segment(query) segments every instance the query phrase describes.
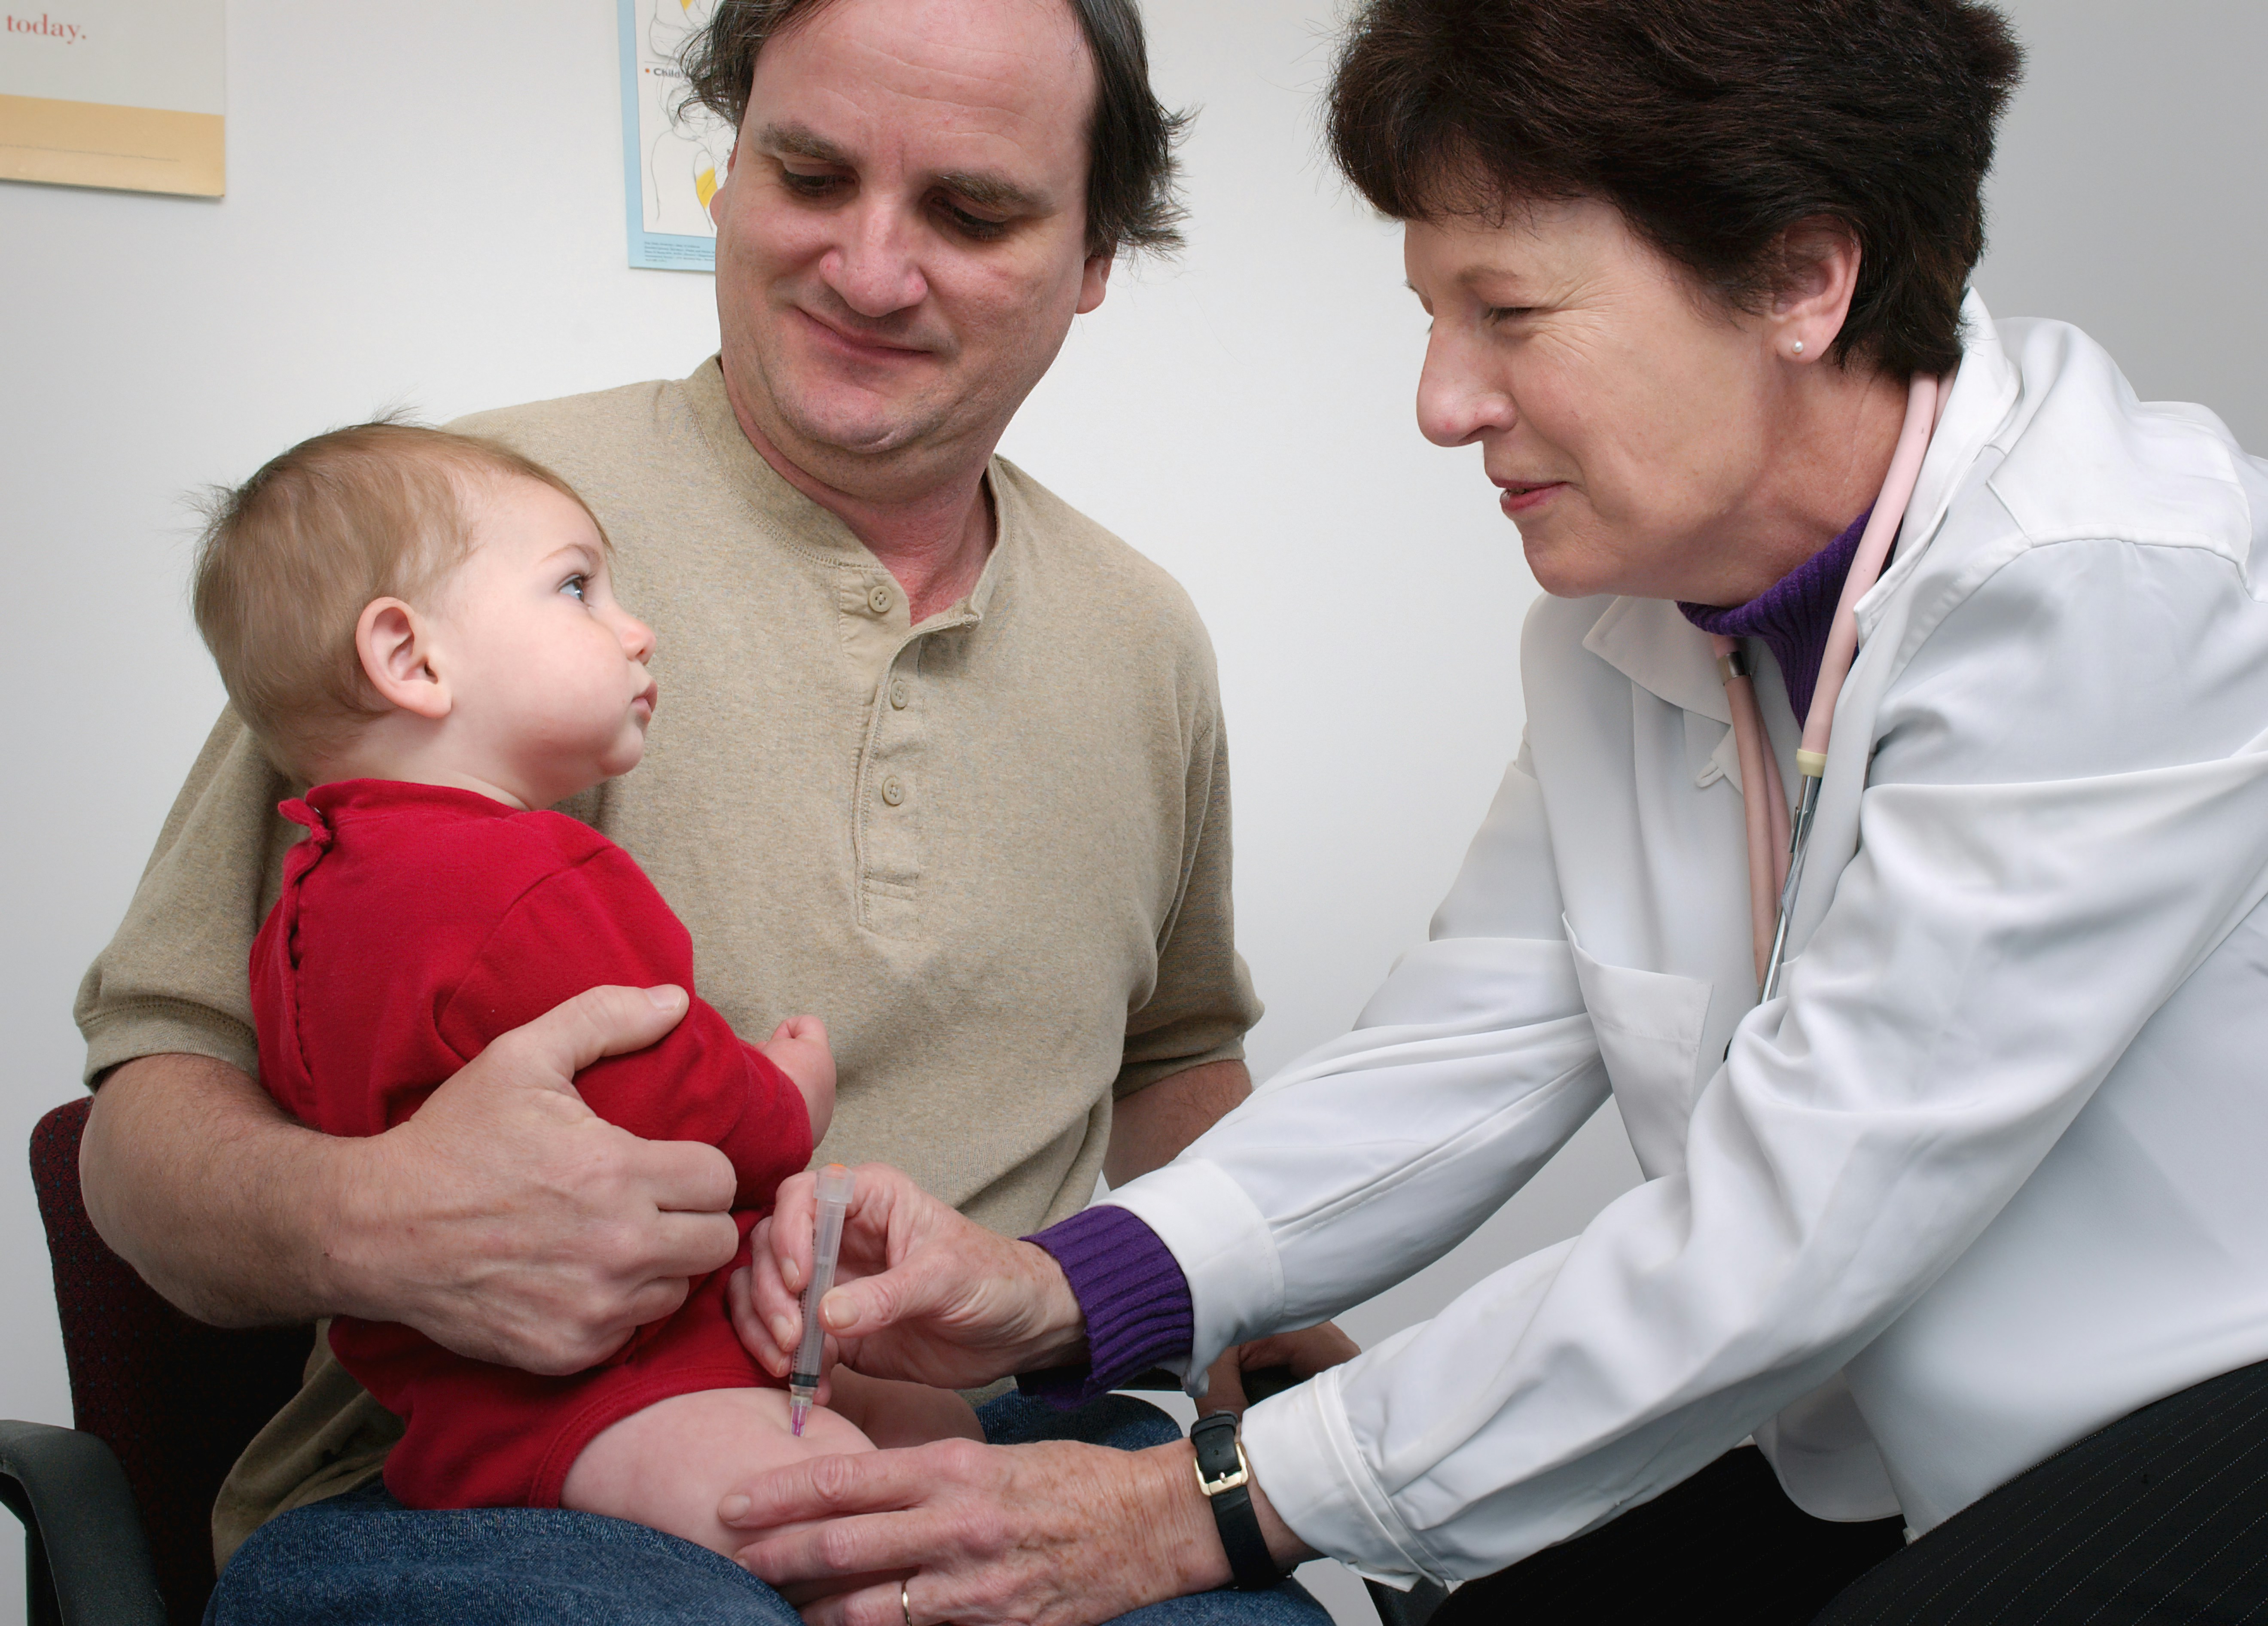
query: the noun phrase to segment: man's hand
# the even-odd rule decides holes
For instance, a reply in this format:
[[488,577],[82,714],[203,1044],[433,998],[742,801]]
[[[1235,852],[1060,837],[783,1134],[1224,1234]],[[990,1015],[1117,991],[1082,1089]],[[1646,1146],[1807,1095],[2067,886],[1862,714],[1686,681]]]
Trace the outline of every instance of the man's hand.
[[[613,1353],[638,1326],[664,1319],[684,1301],[688,1277],[723,1267],[737,1250],[733,1168],[722,1151],[693,1142],[644,1142],[595,1116],[573,1087],[573,1074],[603,1056],[644,1048],[669,1030],[688,1007],[682,990],[594,989],[499,1039],[438,1090],[410,1120],[375,1139],[381,1155],[342,1196],[338,1256],[353,1313],[407,1322],[459,1353],[547,1374],[577,1372]],[[380,1315],[352,1304],[369,1294]]]
[[1244,1393],[1243,1372],[1288,1366],[1294,1379],[1303,1381],[1322,1371],[1346,1362],[1360,1353],[1360,1348],[1334,1323],[1328,1321],[1303,1329],[1259,1339],[1229,1348],[1208,1370],[1208,1389],[1201,1406],[1203,1411],[1228,1409],[1241,1417],[1251,1402]]
[[[1042,1249],[1004,1237],[966,1218],[887,1165],[858,1166],[843,1234],[836,1285],[822,1302],[821,1313],[836,1356],[860,1372],[951,1387],[971,1387],[1014,1372],[1069,1363],[1084,1353],[1084,1321],[1060,1269]],[[781,1185],[773,1211],[752,1233],[754,1268],[736,1274],[728,1289],[735,1325],[750,1353],[776,1377],[789,1374],[802,1329],[799,1294],[811,1270],[816,1176],[806,1172]]]
[[642,1048],[668,1033],[688,1008],[682,990],[593,989],[496,1041],[438,1089],[409,1122],[367,1139],[324,1137],[291,1121],[244,1074],[195,1057],[152,1056],[119,1069],[99,1090],[81,1159],[90,1213],[107,1241],[188,1313],[228,1325],[303,1321],[338,1313],[409,1324],[459,1353],[547,1374],[579,1371],[618,1348],[636,1327],[667,1315],[684,1299],[688,1278],[728,1263],[737,1246],[730,1160],[703,1144],[643,1142],[595,1117],[574,1090],[573,1075],[601,1056]]

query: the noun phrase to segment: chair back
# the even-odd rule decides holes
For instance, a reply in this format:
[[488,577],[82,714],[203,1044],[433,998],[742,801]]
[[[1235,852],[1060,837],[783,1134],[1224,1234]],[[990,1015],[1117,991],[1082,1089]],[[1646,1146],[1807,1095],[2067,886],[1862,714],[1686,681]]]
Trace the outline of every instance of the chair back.
[[313,1338],[309,1327],[240,1331],[205,1326],[171,1306],[101,1240],[90,1222],[80,1191],[77,1153],[92,1102],[82,1097],[44,1115],[30,1141],[32,1172],[50,1251],[77,1428],[102,1438],[119,1459],[140,1510],[172,1626],[195,1626],[214,1585],[210,1516],[221,1481],[253,1436],[297,1392]]

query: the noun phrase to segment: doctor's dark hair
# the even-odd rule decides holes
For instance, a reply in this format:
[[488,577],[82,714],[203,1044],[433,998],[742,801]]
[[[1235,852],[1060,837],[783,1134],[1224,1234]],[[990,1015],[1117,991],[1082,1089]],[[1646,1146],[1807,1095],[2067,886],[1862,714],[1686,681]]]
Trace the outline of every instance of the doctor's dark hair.
[[[1136,0],[1064,0],[1078,23],[1095,65],[1098,92],[1089,123],[1086,214],[1088,252],[1094,254],[1125,251],[1167,254],[1182,247],[1175,147],[1193,114],[1167,111],[1151,90],[1144,26]],[[746,111],[756,57],[769,40],[818,13],[830,0],[718,0],[710,22],[688,45],[681,60],[688,96],[737,131]]]
[[1336,163],[1373,207],[1396,220],[1497,219],[1525,202],[1592,197],[1616,206],[1638,234],[1729,305],[1760,311],[1782,277],[1785,234],[1800,221],[1827,217],[1846,227],[1861,249],[1858,287],[1830,358],[1870,365],[1895,377],[1949,371],[1961,357],[1959,305],[1984,243],[1983,181],[1992,161],[1996,122],[2021,75],[2021,51],[2000,12],[1976,0],[1364,0],[1350,20],[1329,93],[1329,139]]

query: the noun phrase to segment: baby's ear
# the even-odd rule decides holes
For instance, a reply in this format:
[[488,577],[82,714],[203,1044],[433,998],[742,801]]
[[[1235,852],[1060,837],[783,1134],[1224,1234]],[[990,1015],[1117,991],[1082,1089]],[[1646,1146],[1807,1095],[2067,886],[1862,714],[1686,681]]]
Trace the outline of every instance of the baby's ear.
[[394,707],[436,722],[448,714],[452,705],[448,687],[431,661],[432,636],[430,623],[403,600],[389,597],[372,600],[362,612],[356,629],[356,647],[365,677],[381,698]]

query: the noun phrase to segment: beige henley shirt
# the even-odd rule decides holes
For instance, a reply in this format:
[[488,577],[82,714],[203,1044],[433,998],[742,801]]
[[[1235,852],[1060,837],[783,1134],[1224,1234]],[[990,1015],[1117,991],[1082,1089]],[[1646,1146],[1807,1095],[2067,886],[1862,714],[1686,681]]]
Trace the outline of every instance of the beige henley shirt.
[[[580,491],[614,541],[618,596],[657,630],[660,702],[641,767],[567,805],[633,854],[691,931],[699,990],[745,1035],[806,1011],[828,1023],[842,1081],[823,1159],[890,1161],[978,1220],[1012,1234],[1042,1227],[1086,1205],[1101,1169],[1115,1100],[1193,1065],[1235,1058],[1260,1007],[1233,943],[1227,761],[1211,651],[1195,608],[1167,575],[1000,459],[989,472],[998,542],[968,600],[913,627],[904,590],[840,521],[784,482],[740,434],[714,359],[688,377],[480,415],[455,426],[503,440],[557,471]],[[225,712],[173,809],[122,928],[86,975],[77,1006],[90,1078],[137,1056],[187,1051],[256,1071],[246,962],[296,830],[273,811],[292,791],[232,716]],[[245,1453],[215,1510],[221,1559],[267,1516],[367,1480],[397,1430],[317,1343],[305,1391]]]

